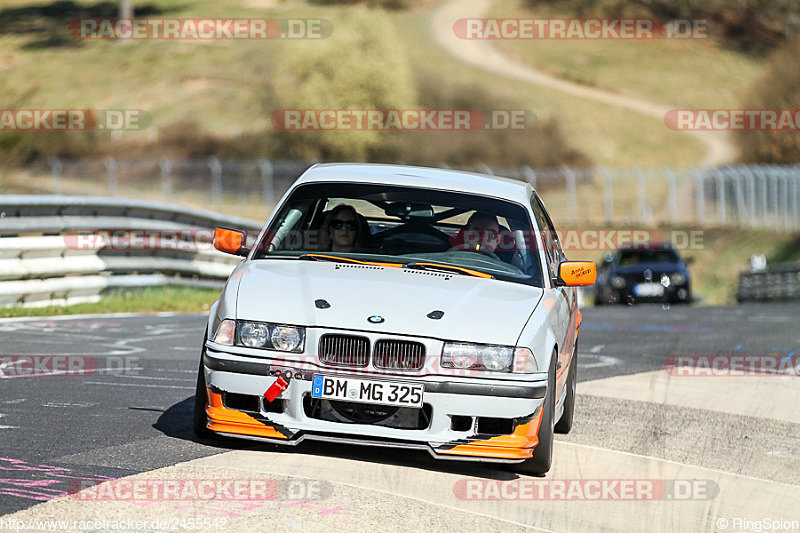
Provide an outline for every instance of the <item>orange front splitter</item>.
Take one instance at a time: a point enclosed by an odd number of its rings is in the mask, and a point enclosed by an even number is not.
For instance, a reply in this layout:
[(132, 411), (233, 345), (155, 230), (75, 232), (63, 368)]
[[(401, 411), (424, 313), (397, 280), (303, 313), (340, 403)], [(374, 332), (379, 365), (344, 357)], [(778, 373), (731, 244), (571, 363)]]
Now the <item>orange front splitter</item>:
[(221, 395), (208, 390), (208, 396), (209, 400), (206, 409), (206, 413), (208, 421), (207, 427), (212, 431), (254, 436), (284, 439), (289, 438), (274, 427), (246, 413), (223, 407)]
[(440, 454), (472, 456), (501, 459), (526, 459), (531, 457), (534, 448), (538, 443), (538, 433), (541, 423), (543, 412), (540, 408), (538, 416), (526, 423), (519, 425), (512, 434), (493, 437), (483, 440), (477, 440), (464, 444), (459, 444), (447, 450), (435, 450)]

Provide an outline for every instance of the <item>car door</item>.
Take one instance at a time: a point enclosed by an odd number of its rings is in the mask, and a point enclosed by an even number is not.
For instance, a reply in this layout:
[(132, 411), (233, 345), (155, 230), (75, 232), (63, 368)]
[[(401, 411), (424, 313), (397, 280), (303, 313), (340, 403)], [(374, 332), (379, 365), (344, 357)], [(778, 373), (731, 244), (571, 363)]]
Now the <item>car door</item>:
[(531, 200), (533, 212), (541, 232), (541, 245), (545, 251), (549, 277), (551, 281), (550, 288), (545, 289), (544, 303), (551, 306), (550, 312), (554, 319), (552, 326), (559, 347), (558, 360), (556, 367), (556, 390), (557, 398), (561, 397), (566, 379), (568, 366), (574, 344), (574, 327), (576, 303), (574, 288), (554, 286), (558, 271), (558, 266), (565, 258), (557, 233), (543, 204), (535, 194)]

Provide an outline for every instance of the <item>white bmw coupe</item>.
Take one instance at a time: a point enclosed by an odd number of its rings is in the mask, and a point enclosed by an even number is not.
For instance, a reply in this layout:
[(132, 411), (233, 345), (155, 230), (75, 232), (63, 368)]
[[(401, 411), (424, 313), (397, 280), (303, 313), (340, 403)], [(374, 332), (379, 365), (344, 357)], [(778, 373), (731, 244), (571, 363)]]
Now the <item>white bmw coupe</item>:
[(548, 212), (530, 183), (465, 172), (394, 165), (330, 164), (313, 166), (296, 181), (281, 200), (250, 249), (243, 231), (217, 227), (214, 247), (243, 257), (210, 312), (197, 381), (193, 428), (200, 438), (218, 434), (295, 445), (306, 439), (424, 449), (437, 458), (517, 463), (523, 473), (544, 474), (551, 466), (554, 432), (568, 432), (573, 423), (580, 314), (575, 287), (594, 284), (596, 272), (593, 262), (567, 262)]

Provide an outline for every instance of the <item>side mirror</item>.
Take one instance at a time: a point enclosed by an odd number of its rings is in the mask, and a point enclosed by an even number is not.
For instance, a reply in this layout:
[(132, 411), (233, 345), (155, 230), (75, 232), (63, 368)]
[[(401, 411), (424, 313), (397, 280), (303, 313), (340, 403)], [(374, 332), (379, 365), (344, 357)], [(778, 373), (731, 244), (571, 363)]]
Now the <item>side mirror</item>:
[(559, 264), (557, 285), (562, 286), (589, 286), (595, 283), (597, 272), (596, 265), (590, 261), (564, 261)]
[(214, 234), (213, 243), (214, 248), (222, 252), (235, 255), (246, 256), (250, 250), (245, 247), (246, 237), (245, 232), (240, 230), (222, 227), (217, 227)]

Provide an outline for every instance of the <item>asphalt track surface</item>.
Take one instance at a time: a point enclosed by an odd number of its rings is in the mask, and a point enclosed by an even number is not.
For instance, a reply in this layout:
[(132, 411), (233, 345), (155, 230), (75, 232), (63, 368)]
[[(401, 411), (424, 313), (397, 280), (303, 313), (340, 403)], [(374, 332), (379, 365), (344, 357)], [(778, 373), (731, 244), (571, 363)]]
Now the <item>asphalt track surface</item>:
[[(326, 506), (276, 507), (267, 511), (228, 511), (230, 530), (256, 528), (274, 520), (302, 530), (312, 525), (322, 530), (433, 528), (439, 530), (485, 528), (492, 530), (667, 530), (688, 525), (695, 530), (722, 530), (718, 518), (800, 520), (796, 503), (800, 488), (800, 388), (796, 376), (692, 379), (665, 381), (665, 360), (674, 355), (793, 355), (800, 345), (800, 304), (756, 304), (722, 308), (641, 306), (585, 309), (580, 341), (578, 400), (573, 433), (557, 436), (554, 467), (548, 477), (558, 479), (618, 478), (705, 479), (721, 489), (718, 495), (680, 507), (650, 502), (466, 502), (453, 497), (455, 484), (470, 480), (522, 480), (504, 468), (487, 464), (436, 461), (426, 453), (308, 442), (282, 451), (251, 441), (223, 439), (198, 443), (190, 429), (196, 371), (205, 318), (199, 315), (99, 316), (0, 320), (0, 357), (29, 355), (85, 355), (97, 362), (98, 371), (91, 375), (20, 376), (0, 375), (0, 518), (25, 517), (93, 516), (108, 520), (124, 512), (104, 506), (121, 502), (89, 502), (77, 511), (67, 511), (62, 497), (74, 483), (146, 473), (167, 467), (172, 476), (218, 471), (245, 477), (260, 471), (274, 479), (323, 479), (336, 489)], [(723, 516), (727, 501), (738, 507), (744, 501), (755, 506), (750, 516)]]

